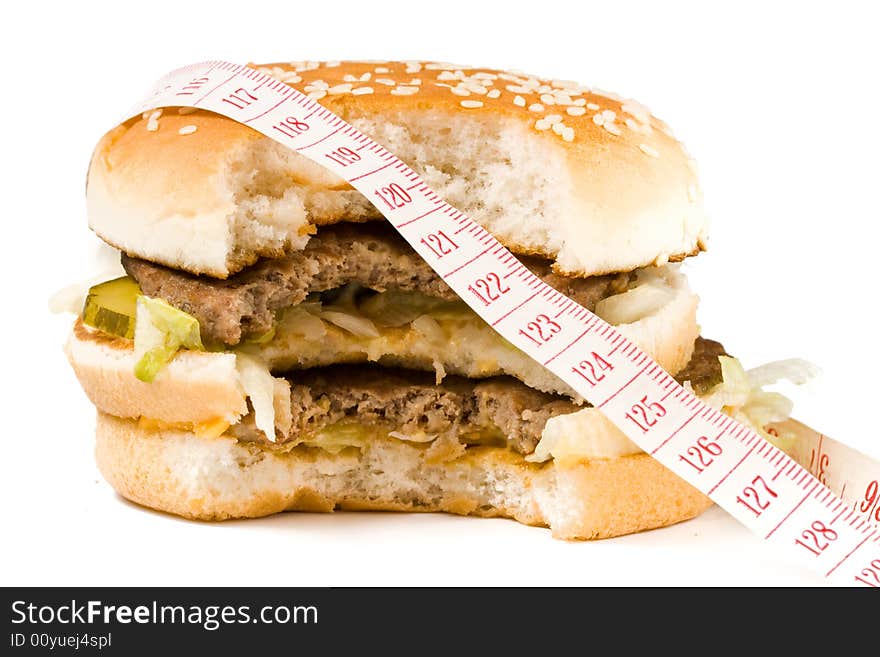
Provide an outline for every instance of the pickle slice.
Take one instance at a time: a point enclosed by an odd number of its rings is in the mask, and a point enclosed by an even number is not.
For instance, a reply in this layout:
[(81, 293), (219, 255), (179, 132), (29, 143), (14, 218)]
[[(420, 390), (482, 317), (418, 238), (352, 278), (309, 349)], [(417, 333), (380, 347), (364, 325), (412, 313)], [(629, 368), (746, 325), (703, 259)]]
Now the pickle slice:
[(136, 305), (137, 297), (142, 293), (138, 285), (131, 277), (123, 277), (101, 283), (90, 288), (82, 312), (82, 321), (86, 324), (107, 333), (131, 339), (134, 337), (135, 329)]

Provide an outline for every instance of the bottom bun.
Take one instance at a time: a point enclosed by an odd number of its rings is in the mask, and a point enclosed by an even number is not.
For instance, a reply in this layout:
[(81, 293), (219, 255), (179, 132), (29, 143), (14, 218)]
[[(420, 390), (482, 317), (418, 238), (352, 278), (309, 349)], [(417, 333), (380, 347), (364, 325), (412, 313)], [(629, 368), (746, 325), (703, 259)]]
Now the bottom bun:
[(695, 517), (711, 505), (710, 500), (648, 455), (640, 454), (561, 465), (556, 463), (532, 464), (505, 447), (471, 447), (454, 460), (436, 460), (426, 446), (388, 438), (377, 438), (361, 449), (347, 448), (335, 455), (317, 448), (301, 446), (285, 451), (267, 449), (226, 437), (204, 439), (186, 431), (142, 429), (136, 421), (98, 413), (96, 459), (105, 478), (123, 497), (142, 505), (194, 519), (211, 520), (262, 516), (290, 510), (330, 512), (335, 509), (436, 512), (512, 518), (524, 524), (550, 527), (555, 538), (590, 539), (610, 537), (669, 525)]

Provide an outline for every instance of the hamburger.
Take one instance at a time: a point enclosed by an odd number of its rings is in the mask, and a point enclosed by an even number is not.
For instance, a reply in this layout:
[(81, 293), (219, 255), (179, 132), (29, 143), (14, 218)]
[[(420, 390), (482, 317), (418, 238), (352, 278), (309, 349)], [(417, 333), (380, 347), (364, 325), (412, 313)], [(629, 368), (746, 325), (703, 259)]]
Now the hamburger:
[[(68, 358), (97, 413), (96, 459), (103, 476), (125, 498), (156, 509), (203, 521), (257, 516), (288, 510), (329, 511), (336, 509), (431, 511), (505, 517), (550, 528), (557, 538), (601, 538), (658, 527), (694, 517), (710, 505), (710, 500), (644, 453), (568, 385), (499, 336), (470, 309), (389, 225), (379, 210), (387, 197), (367, 198), (330, 172), (240, 123), (206, 111), (171, 107), (150, 111), (110, 130), (96, 145), (87, 176), (89, 227), (119, 253), (125, 275), (91, 287), (65, 348)], [(405, 161), (443, 198), (481, 224), (542, 280), (605, 319), (687, 386), (746, 418), (755, 392), (720, 344), (700, 337), (696, 298), (677, 263), (705, 249), (707, 225), (693, 163), (667, 126), (638, 103), (572, 83), (511, 72), (424, 62), (302, 62), (255, 67), (317, 100)], [(502, 275), (474, 282), (472, 303), (504, 288)], [(784, 403), (772, 403), (771, 421), (787, 414)], [(443, 250), (446, 234), (431, 245)]]

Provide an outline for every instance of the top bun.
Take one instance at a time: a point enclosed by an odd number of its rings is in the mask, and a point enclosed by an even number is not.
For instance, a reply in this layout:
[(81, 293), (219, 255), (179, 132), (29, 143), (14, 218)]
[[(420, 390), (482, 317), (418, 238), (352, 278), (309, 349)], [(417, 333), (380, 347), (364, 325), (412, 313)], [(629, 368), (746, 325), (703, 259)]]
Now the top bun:
[[(560, 273), (586, 277), (681, 259), (704, 248), (707, 226), (693, 164), (666, 126), (637, 103), (572, 83), (489, 69), (420, 62), (303, 62), (255, 67), (311, 96), (405, 161), (444, 199), (484, 226), (513, 252), (546, 257)], [(303, 247), (317, 225), (382, 218), (368, 200), (337, 176), (248, 127), (208, 111), (172, 108), (146, 113), (110, 131), (97, 145), (90, 167), (87, 190), (90, 226), (106, 241), (129, 254), (194, 273), (224, 278), (262, 257), (274, 257)]]

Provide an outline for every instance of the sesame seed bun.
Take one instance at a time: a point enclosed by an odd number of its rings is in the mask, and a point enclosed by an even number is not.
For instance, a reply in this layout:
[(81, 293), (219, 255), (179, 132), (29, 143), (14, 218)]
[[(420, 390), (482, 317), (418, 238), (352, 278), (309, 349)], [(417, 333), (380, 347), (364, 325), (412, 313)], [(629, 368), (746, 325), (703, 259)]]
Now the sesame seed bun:
[[(256, 67), (313, 97), (408, 162), (446, 201), (472, 216), (515, 253), (540, 255), (553, 261), (562, 274), (588, 276), (679, 260), (704, 248), (707, 226), (693, 164), (666, 126), (638, 104), (571, 83), (494, 70), (427, 63), (303, 62)], [(316, 226), (344, 221), (365, 221), (382, 217), (369, 201), (338, 177), (249, 128), (209, 112), (170, 108), (140, 116), (110, 131), (96, 146), (87, 181), (89, 224), (105, 241), (132, 255), (188, 271), (224, 278), (264, 256), (274, 257), (303, 247)]]
[(531, 464), (506, 448), (478, 447), (451, 461), (432, 462), (425, 447), (389, 438), (377, 439), (360, 449), (349, 448), (335, 455), (318, 449), (299, 446), (288, 452), (271, 451), (226, 437), (201, 438), (188, 431), (141, 429), (137, 422), (98, 413), (96, 459), (102, 474), (121, 496), (139, 504), (192, 519), (211, 520), (263, 516), (287, 510), (328, 512), (335, 509), (440, 512), (489, 517), (509, 517), (528, 525), (549, 526), (557, 539), (590, 539), (610, 537), (668, 525), (694, 517), (712, 505), (710, 500), (645, 453), (570, 463)]

